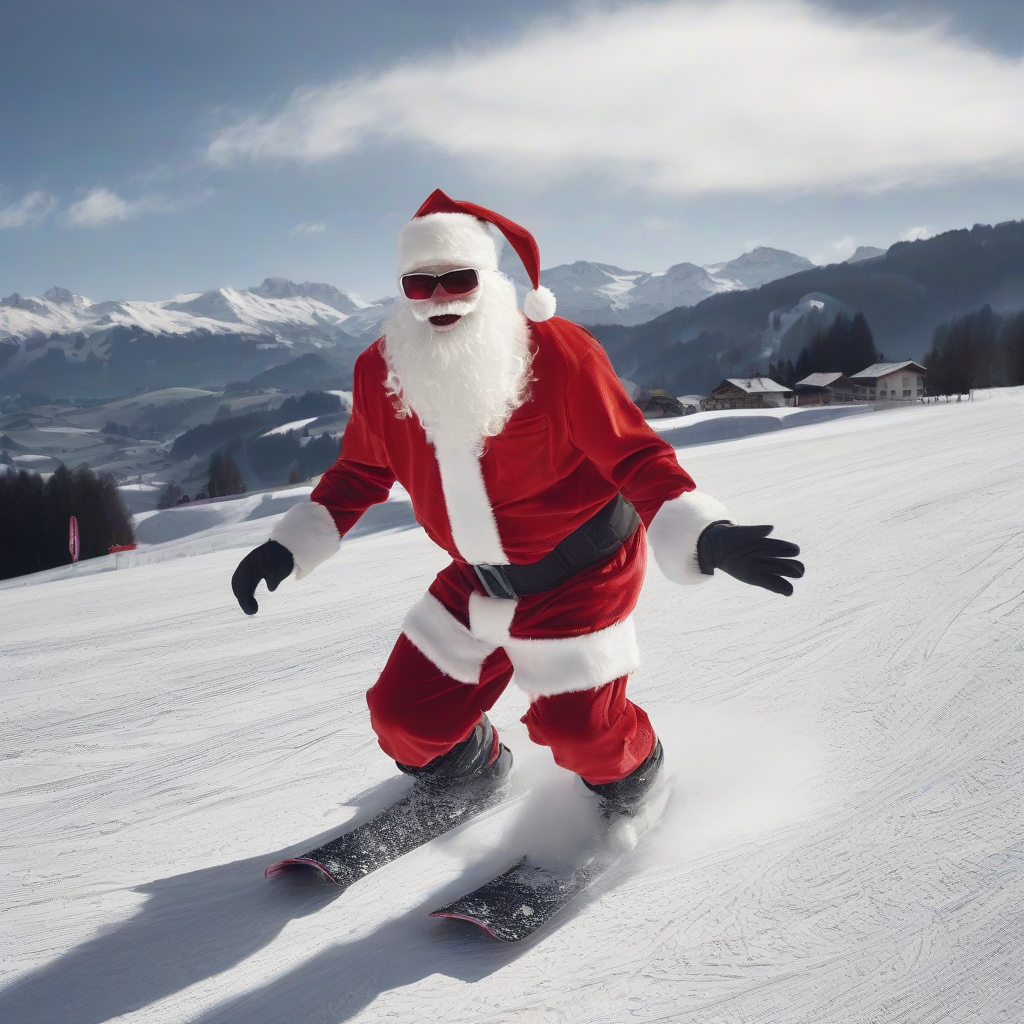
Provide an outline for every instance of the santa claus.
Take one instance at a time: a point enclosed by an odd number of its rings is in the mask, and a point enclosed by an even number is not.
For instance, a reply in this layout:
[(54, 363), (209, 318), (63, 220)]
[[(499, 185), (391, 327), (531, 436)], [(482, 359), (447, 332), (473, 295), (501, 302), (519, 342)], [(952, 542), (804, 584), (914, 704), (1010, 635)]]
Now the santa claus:
[[(275, 526), (268, 541), (243, 558), (231, 582), (243, 611), (256, 614), (255, 588), (262, 579), (271, 592), (293, 571), (299, 580), (329, 557), (369, 505), (384, 501), (396, 480), (408, 491), (418, 523), (453, 558), (407, 615), (389, 660), (367, 696), (371, 724), (382, 748), (403, 771), (434, 787), (499, 782), (512, 764), (486, 714), (512, 679), (530, 698), (524, 721), (532, 740), (549, 747), (557, 764), (579, 775), (610, 813), (634, 813), (659, 773), (663, 751), (646, 713), (626, 697), (627, 678), (640, 664), (632, 614), (644, 580), (648, 542), (664, 574), (676, 583), (706, 583), (717, 567), (745, 582), (788, 596), (803, 570), (796, 545), (770, 538), (771, 526), (737, 527), (722, 503), (698, 490), (669, 445), (654, 433), (623, 389), (600, 344), (585, 329), (554, 316), (555, 296), (539, 284), (539, 249), (528, 231), (488, 209), (451, 199), (438, 189), (400, 231), (397, 251), (403, 303), (355, 365), (352, 413), (337, 460), (304, 503), (294, 506)], [(533, 285), (520, 312), (512, 283), (498, 271), (499, 242), (495, 227), (519, 255)]]

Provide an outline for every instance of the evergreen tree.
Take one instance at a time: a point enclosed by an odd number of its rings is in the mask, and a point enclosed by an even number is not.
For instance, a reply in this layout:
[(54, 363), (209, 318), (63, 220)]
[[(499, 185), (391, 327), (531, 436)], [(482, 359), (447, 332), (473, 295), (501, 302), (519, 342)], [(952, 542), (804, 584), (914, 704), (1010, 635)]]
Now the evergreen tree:
[(768, 377), (776, 382), (788, 387), (792, 388), (798, 378), (792, 361), (788, 359), (780, 359), (778, 363), (769, 363)]
[(1011, 386), (1024, 384), (1024, 311), (1006, 318), (999, 335), (999, 355), (1003, 379)]
[(859, 372), (879, 359), (872, 333), (863, 313), (857, 312), (852, 319), (841, 311), (827, 329), (816, 332), (810, 343), (801, 351), (794, 369), (795, 380), (802, 380), (811, 373), (826, 372), (839, 372), (849, 376)]
[(71, 563), (68, 545), (70, 516), (74, 515), (79, 522), (80, 558), (85, 559), (107, 554), (109, 547), (134, 542), (130, 515), (110, 474), (97, 475), (85, 464), (72, 471), (61, 465), (44, 484), (40, 475), (24, 471), (0, 474), (0, 579)]
[(848, 377), (860, 372), (878, 361), (878, 355), (871, 330), (862, 312), (857, 312), (851, 322), (848, 345), (846, 351), (841, 354), (840, 369)]
[(170, 508), (177, 504), (182, 496), (182, 488), (172, 479), (166, 486), (162, 492), (158, 501), (157, 508), (162, 509)]
[(246, 493), (246, 487), (239, 468), (231, 457), (218, 452), (211, 457), (209, 469), (209, 476), (207, 492), (211, 498)]
[(1002, 321), (987, 304), (978, 310), (939, 326), (934, 332), (932, 348), (924, 359), (928, 370), (928, 391), (936, 395), (965, 394), (976, 388), (992, 386), (998, 381), (997, 348), (996, 343)]

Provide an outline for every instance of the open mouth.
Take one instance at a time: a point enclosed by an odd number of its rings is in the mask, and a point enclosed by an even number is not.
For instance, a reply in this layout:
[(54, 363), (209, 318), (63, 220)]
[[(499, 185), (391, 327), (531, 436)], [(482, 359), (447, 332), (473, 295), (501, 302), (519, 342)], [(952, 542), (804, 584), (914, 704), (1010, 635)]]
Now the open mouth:
[(444, 330), (450, 329), (461, 319), (461, 315), (455, 314), (446, 314), (428, 317), (428, 321), (433, 327)]

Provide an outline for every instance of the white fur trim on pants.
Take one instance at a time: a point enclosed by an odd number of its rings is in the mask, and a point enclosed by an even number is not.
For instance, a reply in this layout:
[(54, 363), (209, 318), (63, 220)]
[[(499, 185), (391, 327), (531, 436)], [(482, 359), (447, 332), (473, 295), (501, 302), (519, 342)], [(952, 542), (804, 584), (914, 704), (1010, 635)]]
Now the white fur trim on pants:
[(516, 684), (533, 697), (590, 689), (606, 684), (637, 669), (640, 661), (632, 615), (605, 629), (574, 637), (527, 639), (511, 637), (509, 631), (516, 607), (515, 602), (474, 594), (469, 598), (470, 628), (466, 628), (438, 600), (428, 593), (408, 612), (402, 631), (418, 650), (443, 672), (463, 683), (477, 684), (484, 660), (498, 647), (504, 648), (512, 664)]
[(310, 500), (298, 503), (288, 510), (273, 528), (269, 538), (283, 545), (292, 554), (295, 564), (295, 577), (300, 580), (336, 552), (340, 545), (340, 537), (330, 512), (318, 502)]
[(649, 546), (663, 574), (671, 581), (681, 584), (694, 584), (707, 581), (713, 577), (701, 573), (697, 558), (697, 540), (704, 529), (713, 522), (720, 521), (734, 522), (724, 504), (701, 491), (695, 490), (665, 502), (653, 518), (647, 532)]

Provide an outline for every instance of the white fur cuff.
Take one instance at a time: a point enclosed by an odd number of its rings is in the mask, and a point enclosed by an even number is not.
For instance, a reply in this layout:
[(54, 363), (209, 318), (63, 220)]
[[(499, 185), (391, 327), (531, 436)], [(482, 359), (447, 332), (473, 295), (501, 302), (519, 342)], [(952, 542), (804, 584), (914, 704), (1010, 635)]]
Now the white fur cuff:
[(336, 552), (340, 545), (340, 536), (330, 512), (320, 503), (312, 500), (298, 503), (288, 510), (274, 527), (269, 538), (286, 547), (292, 555), (295, 563), (295, 579), (301, 579)]
[(704, 529), (713, 522), (722, 521), (734, 522), (727, 509), (720, 501), (700, 491), (693, 490), (664, 503), (652, 520), (647, 532), (649, 544), (660, 569), (669, 580), (681, 584), (695, 584), (712, 578), (700, 572), (697, 557), (697, 540)]

